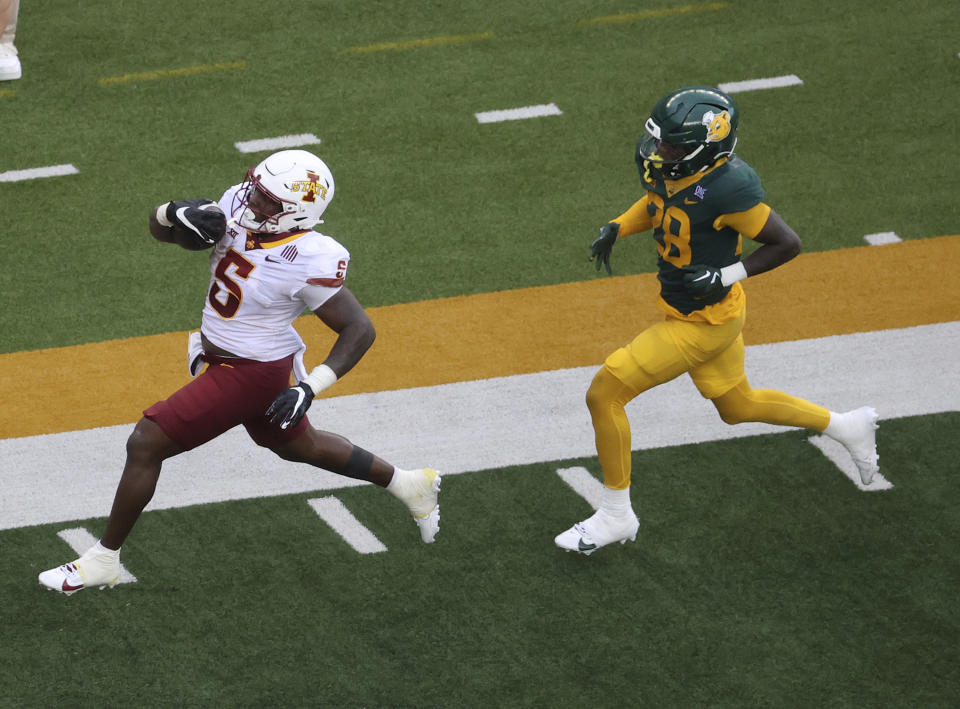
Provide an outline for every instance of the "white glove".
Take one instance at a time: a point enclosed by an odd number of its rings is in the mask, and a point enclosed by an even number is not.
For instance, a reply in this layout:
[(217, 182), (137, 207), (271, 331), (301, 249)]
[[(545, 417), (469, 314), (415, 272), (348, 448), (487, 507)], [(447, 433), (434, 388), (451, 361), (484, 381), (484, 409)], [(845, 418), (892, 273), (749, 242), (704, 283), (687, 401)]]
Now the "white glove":
[(204, 365), (202, 342), (200, 332), (190, 332), (188, 338), (188, 371), (191, 378), (197, 377)]

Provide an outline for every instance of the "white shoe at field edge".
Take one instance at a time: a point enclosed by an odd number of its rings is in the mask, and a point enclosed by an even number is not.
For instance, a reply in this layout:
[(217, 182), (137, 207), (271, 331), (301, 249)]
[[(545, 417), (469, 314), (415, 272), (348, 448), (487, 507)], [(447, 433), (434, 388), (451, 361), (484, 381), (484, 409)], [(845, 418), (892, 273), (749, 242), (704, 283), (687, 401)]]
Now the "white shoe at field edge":
[(0, 81), (21, 79), (22, 74), (22, 70), (17, 51), (13, 44), (0, 43)]
[(639, 521), (632, 510), (621, 516), (615, 516), (601, 508), (593, 516), (575, 525), (555, 538), (555, 543), (559, 548), (588, 555), (600, 548), (617, 542), (624, 544), (628, 541), (635, 541), (639, 528)]
[(69, 596), (84, 588), (96, 586), (102, 589), (106, 587), (112, 588), (119, 581), (121, 570), (118, 552), (100, 552), (95, 545), (77, 560), (40, 573), (38, 577), (38, 582), (49, 590), (54, 590)]
[(441, 475), (437, 470), (427, 468), (405, 471), (401, 472), (406, 478), (404, 486), (404, 491), (399, 497), (409, 509), (420, 531), (422, 542), (427, 543), (433, 543), (439, 530), (440, 513), (439, 506), (439, 495), (442, 479)]
[(845, 413), (849, 430), (845, 438), (840, 441), (849, 452), (859, 472), (862, 484), (866, 486), (871, 484), (874, 476), (879, 470), (876, 442), (876, 432), (878, 428), (878, 413), (874, 408), (865, 406)]

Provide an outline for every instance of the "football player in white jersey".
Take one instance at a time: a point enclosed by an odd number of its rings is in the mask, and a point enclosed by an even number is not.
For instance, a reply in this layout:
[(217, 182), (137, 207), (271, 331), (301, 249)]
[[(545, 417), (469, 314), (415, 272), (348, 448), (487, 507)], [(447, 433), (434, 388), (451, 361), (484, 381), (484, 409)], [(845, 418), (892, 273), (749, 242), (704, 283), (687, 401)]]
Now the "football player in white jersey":
[[(149, 229), (157, 240), (197, 250), (212, 247), (210, 286), (203, 311), (201, 332), (190, 334), (187, 363), (193, 380), (168, 398), (148, 408), (128, 439), (126, 462), (103, 537), (78, 559), (39, 574), (43, 586), (69, 595), (88, 586), (114, 586), (120, 575), (119, 550), (155, 491), (163, 460), (209, 441), (241, 423), (257, 444), (269, 448), (285, 460), (306, 463), (386, 488), (407, 506), (420, 530), (422, 541), (432, 543), (439, 530), (440, 473), (432, 469), (402, 470), (340, 436), (311, 427), (305, 415), (314, 397), (354, 367), (375, 340), (374, 325), (344, 282), (351, 255), (337, 241), (314, 230), (334, 195), (334, 178), (323, 160), (304, 150), (285, 150), (271, 155), (249, 171), (243, 183), (229, 188), (218, 202), (194, 200), (163, 203), (150, 213)], [(306, 307), (338, 335), (324, 362), (307, 374), (303, 364), (304, 343), (292, 324)]]

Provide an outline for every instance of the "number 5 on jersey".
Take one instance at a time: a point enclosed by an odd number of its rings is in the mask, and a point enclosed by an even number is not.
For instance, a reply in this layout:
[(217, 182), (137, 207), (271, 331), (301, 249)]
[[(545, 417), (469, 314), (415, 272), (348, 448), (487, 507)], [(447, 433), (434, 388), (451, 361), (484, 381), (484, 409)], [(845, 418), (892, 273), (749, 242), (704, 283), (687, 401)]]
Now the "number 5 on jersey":
[(217, 313), (225, 319), (230, 319), (236, 314), (242, 302), (243, 294), (241, 286), (233, 277), (246, 280), (256, 266), (231, 248), (222, 258), (216, 267), (215, 274), (216, 280), (212, 283), (208, 298), (210, 304)]

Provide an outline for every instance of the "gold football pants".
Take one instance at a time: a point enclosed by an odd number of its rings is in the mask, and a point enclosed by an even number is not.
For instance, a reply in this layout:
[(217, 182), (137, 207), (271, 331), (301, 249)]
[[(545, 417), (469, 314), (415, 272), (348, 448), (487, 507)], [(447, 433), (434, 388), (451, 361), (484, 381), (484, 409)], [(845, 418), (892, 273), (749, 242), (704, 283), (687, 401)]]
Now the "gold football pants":
[(744, 346), (741, 332), (745, 318), (744, 312), (738, 318), (719, 325), (668, 318), (642, 332), (628, 345), (613, 352), (595, 376), (585, 398), (593, 421), (597, 449), (606, 487), (625, 490), (631, 483), (631, 433), (624, 406), (640, 393), (687, 372), (703, 397), (710, 399), (725, 422), (731, 424), (750, 421), (805, 428), (821, 431), (829, 424), (830, 413), (822, 407), (775, 390), (756, 390), (751, 388), (744, 372)]

